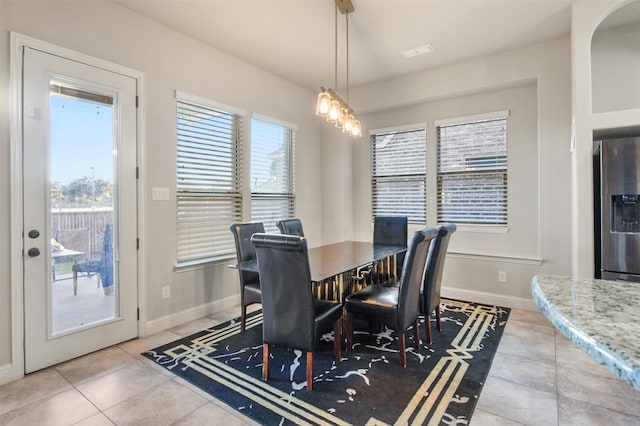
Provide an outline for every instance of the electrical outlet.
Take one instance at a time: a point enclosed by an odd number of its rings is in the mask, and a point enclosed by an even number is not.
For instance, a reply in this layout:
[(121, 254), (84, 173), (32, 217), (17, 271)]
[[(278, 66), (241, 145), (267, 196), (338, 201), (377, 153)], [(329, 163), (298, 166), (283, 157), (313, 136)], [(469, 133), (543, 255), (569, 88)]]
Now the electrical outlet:
[(499, 271), (498, 274), (498, 281), (502, 283), (506, 283), (507, 279), (507, 273), (504, 271)]
[(169, 285), (162, 287), (162, 297), (163, 299), (167, 299), (171, 297), (171, 290)]

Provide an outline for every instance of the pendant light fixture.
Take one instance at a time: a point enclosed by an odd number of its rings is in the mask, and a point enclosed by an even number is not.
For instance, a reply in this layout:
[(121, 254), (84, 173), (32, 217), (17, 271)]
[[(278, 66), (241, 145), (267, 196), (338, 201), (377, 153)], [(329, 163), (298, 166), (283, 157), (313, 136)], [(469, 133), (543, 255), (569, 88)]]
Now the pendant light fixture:
[(361, 125), (348, 103), (349, 79), (349, 16), (347, 16), (355, 10), (350, 0), (335, 0), (336, 6), (334, 16), (334, 31), (335, 35), (334, 58), (334, 87), (337, 87), (337, 58), (338, 54), (337, 27), (337, 13), (339, 9), (346, 19), (346, 87), (347, 101), (343, 100), (334, 89), (321, 87), (316, 106), (316, 115), (326, 117), (327, 122), (332, 123), (338, 128), (342, 128), (343, 132), (350, 135), (351, 137), (358, 138), (362, 136)]

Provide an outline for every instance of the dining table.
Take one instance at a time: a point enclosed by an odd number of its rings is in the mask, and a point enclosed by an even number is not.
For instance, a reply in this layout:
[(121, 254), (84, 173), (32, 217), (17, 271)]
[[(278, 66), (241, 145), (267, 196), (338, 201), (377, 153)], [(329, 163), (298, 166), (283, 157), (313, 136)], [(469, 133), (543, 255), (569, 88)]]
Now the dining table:
[[(359, 241), (344, 241), (310, 248), (308, 252), (312, 286), (316, 297), (328, 300), (344, 301), (345, 297), (371, 283), (371, 277), (380, 275), (370, 273), (374, 271), (384, 270), (387, 276), (395, 277), (396, 265), (396, 256), (406, 251), (406, 246), (385, 245)], [(232, 268), (244, 271), (259, 272), (257, 261), (252, 261), (228, 266)]]

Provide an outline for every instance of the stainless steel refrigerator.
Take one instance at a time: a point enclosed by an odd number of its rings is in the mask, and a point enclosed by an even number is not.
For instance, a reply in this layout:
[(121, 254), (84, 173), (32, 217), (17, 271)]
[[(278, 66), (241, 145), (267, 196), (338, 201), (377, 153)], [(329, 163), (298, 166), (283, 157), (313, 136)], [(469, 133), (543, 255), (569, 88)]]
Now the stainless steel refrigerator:
[(640, 137), (629, 138), (609, 139), (596, 142), (594, 152), (594, 175), (596, 250), (596, 278), (616, 279), (640, 282)]

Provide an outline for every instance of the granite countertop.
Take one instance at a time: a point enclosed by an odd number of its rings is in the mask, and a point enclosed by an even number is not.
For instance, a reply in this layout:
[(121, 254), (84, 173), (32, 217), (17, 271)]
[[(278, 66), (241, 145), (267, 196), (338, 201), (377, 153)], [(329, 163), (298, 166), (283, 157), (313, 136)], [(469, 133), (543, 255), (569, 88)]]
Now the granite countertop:
[(574, 343), (596, 360), (635, 388), (640, 390), (640, 283), (591, 279), (573, 279), (569, 277), (546, 275), (536, 275), (532, 280), (532, 293), (536, 304), (549, 321)]

